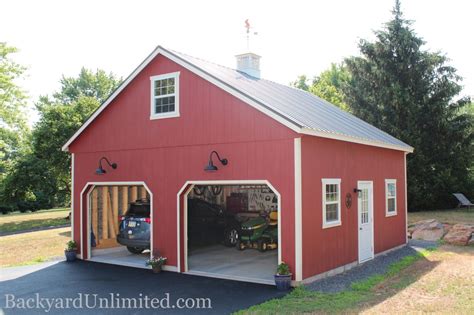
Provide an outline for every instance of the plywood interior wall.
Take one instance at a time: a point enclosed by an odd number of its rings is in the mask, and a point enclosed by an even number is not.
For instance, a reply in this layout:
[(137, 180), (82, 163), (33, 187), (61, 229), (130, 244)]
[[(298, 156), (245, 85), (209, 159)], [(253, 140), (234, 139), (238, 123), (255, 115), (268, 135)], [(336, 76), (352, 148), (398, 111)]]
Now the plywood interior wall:
[(93, 249), (99, 249), (122, 246), (116, 242), (116, 236), (119, 231), (119, 216), (123, 215), (127, 210), (130, 203), (140, 199), (149, 199), (150, 197), (146, 189), (142, 186), (96, 186), (93, 190), (90, 196), (91, 218), (91, 232), (95, 240), (96, 245)]

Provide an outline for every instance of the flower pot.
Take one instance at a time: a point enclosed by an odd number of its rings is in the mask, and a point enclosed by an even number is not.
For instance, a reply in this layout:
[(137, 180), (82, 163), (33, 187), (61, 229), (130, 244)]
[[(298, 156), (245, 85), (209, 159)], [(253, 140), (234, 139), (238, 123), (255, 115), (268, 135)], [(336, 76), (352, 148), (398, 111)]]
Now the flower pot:
[(71, 262), (75, 261), (76, 259), (76, 251), (74, 250), (71, 251), (65, 250), (65, 253), (66, 261)]
[(153, 273), (160, 273), (162, 269), (161, 270), (161, 266), (152, 266), (152, 269)]
[(283, 290), (285, 291), (290, 289), (291, 285), (291, 280), (292, 274), (286, 275), (282, 275), (276, 274), (275, 276), (274, 274), (275, 283), (278, 290)]

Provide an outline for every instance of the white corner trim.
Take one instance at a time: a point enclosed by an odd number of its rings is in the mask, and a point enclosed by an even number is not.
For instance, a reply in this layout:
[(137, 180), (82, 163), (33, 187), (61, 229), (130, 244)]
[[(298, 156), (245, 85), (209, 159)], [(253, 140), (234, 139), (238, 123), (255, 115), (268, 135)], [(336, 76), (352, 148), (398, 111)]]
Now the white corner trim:
[[(80, 198), (80, 209), (79, 213), (80, 217), (80, 253), (82, 258), (85, 259), (84, 253), (83, 238), (83, 195), (89, 186), (89, 185), (86, 184), (81, 191)], [(90, 188), (93, 189), (93, 187)]]
[(404, 158), (404, 188), (405, 200), (404, 204), (405, 208), (405, 227), (406, 245), (408, 242), (408, 235), (407, 230), (408, 232), (407, 209), (407, 157), (408, 153), (406, 152), (405, 151)]
[(74, 166), (75, 159), (75, 155), (73, 152), (71, 155), (71, 205), (70, 214), (71, 234), (71, 240), (74, 240), (74, 228), (75, 230), (74, 223), (74, 216), (75, 212), (74, 207), (74, 192), (75, 194), (74, 187), (74, 170), (75, 164)]
[[(323, 229), (335, 227), (342, 225), (341, 210), (341, 179), (339, 178), (323, 178), (321, 179), (322, 185), (322, 227)], [(337, 202), (338, 206), (338, 219), (337, 221), (327, 222), (326, 219), (326, 188), (325, 186), (329, 184), (334, 184), (338, 185), (338, 198)]]
[[(398, 194), (397, 183), (396, 179), (385, 179), (385, 216), (388, 217), (396, 216), (398, 212), (397, 210), (398, 202), (397, 204)], [(395, 200), (394, 198), (395, 204), (395, 211), (393, 212), (389, 212), (388, 209), (388, 185), (390, 184), (394, 184), (395, 186)]]
[[(152, 120), (157, 119), (174, 118), (180, 116), (179, 100), (180, 92), (180, 84), (179, 80), (180, 76), (180, 71), (176, 72), (157, 75), (150, 77), (150, 119)], [(154, 85), (155, 81), (160, 80), (168, 79), (169, 78), (175, 78), (175, 88), (174, 93), (157, 97), (155, 96), (154, 91)], [(155, 99), (158, 98), (168, 97), (173, 95), (175, 98), (175, 109), (173, 112), (157, 113), (154, 112), (155, 108)]]
[(302, 246), (302, 231), (303, 227), (302, 222), (302, 168), (301, 145), (301, 138), (294, 138), (294, 173), (295, 205), (295, 281), (301, 281), (303, 276), (303, 269), (302, 265), (303, 261)]

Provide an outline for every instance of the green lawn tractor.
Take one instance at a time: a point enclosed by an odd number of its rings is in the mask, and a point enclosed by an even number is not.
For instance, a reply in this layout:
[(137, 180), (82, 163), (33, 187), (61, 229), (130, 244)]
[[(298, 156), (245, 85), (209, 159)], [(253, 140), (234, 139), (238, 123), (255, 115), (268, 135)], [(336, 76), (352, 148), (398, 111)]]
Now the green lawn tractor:
[(254, 218), (242, 223), (240, 235), (236, 245), (237, 249), (242, 250), (249, 248), (257, 249), (262, 252), (264, 252), (269, 249), (276, 249), (278, 246), (278, 213), (273, 210), (267, 218), (261, 217)]

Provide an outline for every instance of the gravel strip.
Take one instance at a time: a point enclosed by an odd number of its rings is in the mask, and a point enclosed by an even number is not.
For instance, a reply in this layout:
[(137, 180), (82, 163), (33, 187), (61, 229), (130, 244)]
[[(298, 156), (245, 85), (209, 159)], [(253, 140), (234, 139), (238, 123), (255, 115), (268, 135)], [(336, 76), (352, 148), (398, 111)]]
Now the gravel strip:
[(353, 268), (343, 273), (330, 277), (321, 279), (306, 285), (309, 290), (330, 293), (339, 292), (350, 288), (351, 284), (358, 281), (364, 280), (374, 275), (384, 274), (388, 269), (391, 264), (396, 262), (407, 256), (415, 254), (418, 251), (430, 247), (434, 247), (438, 244), (436, 242), (432, 242), (416, 240), (409, 240), (409, 244), (401, 248), (388, 253), (384, 255), (378, 256), (374, 259), (359, 266)]

